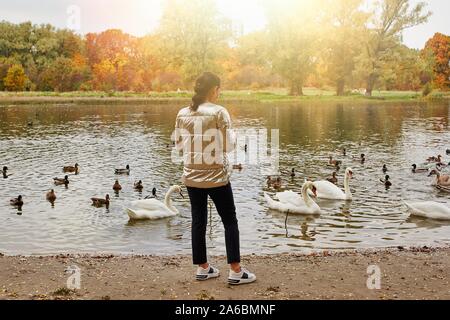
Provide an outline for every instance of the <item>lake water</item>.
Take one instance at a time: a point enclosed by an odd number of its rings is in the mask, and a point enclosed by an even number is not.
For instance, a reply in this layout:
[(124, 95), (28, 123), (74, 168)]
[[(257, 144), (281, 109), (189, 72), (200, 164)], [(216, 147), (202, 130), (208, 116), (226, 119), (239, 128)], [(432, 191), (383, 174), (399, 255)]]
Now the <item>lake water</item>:
[[(169, 186), (179, 182), (182, 167), (171, 162), (170, 136), (179, 107), (175, 105), (125, 105), (121, 106), (52, 105), (48, 106), (0, 106), (0, 166), (7, 165), (14, 176), (0, 180), (0, 252), (11, 254), (49, 254), (65, 252), (92, 252), (154, 254), (190, 254), (190, 209), (188, 200), (175, 195), (174, 202), (181, 214), (173, 219), (131, 223), (124, 210), (131, 200), (144, 198), (156, 187), (161, 198)], [(450, 147), (449, 104), (418, 105), (414, 104), (358, 104), (294, 105), (270, 103), (264, 104), (243, 104), (228, 106), (236, 129), (280, 129), (280, 167), (287, 174), (282, 178), (287, 189), (299, 191), (304, 178), (321, 179), (328, 177), (333, 171), (326, 166), (328, 156), (333, 155), (345, 163), (338, 176), (342, 187), (344, 168), (350, 166), (355, 174), (350, 186), (354, 194), (354, 201), (346, 203), (342, 202), (318, 201), (324, 212), (318, 217), (289, 216), (285, 225), (286, 215), (268, 210), (262, 197), (266, 187), (266, 177), (262, 175), (258, 165), (244, 165), (244, 170), (234, 172), (232, 179), (240, 226), (242, 253), (272, 253), (326, 249), (374, 248), (404, 245), (442, 245), (450, 243), (450, 223), (408, 218), (401, 200), (431, 200), (450, 204), (450, 194), (436, 191), (431, 185), (433, 179), (424, 174), (412, 174), (410, 168), (412, 163), (421, 163), (430, 156), (444, 153)], [(214, 210), (207, 231), (209, 254), (224, 254), (223, 226)], [(80, 163), (80, 174), (69, 178), (71, 182), (67, 188), (53, 186), (52, 177), (63, 177), (62, 166)], [(118, 196), (111, 190), (115, 179), (114, 168), (131, 165), (131, 175), (118, 177), (124, 189)], [(110, 209), (91, 207), (90, 197), (103, 196), (108, 193), (112, 196)], [(378, 180), (383, 177), (382, 164), (387, 164), (393, 185), (389, 191)], [(9, 199), (23, 194), (25, 203), (21, 212), (9, 205)], [(58, 198), (53, 208), (44, 198), (50, 188), (55, 188)], [(145, 187), (142, 194), (133, 190), (133, 182), (142, 179)], [(366, 153), (367, 160), (365, 164), (352, 160), (352, 156)], [(292, 181), (288, 173), (295, 166), (298, 176)], [(444, 124), (445, 130), (437, 131), (432, 126), (438, 123)], [(347, 148), (347, 157), (342, 157), (338, 149)]]

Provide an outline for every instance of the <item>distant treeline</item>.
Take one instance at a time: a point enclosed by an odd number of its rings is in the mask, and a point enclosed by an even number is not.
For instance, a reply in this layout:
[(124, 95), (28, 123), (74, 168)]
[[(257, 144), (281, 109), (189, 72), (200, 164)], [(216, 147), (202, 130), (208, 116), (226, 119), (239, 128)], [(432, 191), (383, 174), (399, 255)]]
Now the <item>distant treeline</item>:
[(401, 39), (404, 30), (426, 22), (430, 14), (422, 2), (412, 7), (408, 0), (380, 0), (370, 8), (363, 9), (364, 0), (326, 0), (306, 1), (286, 0), (282, 2), (261, 1), (266, 10), (267, 24), (264, 30), (244, 35), (238, 34), (229, 21), (220, 15), (213, 0), (167, 0), (160, 25), (155, 32), (143, 37), (135, 37), (118, 30), (108, 30), (98, 34), (92, 33), (82, 36), (68, 30), (59, 30), (50, 25), (35, 25), (31, 23), (14, 24), (0, 21), (0, 90), (17, 91), (132, 91), (137, 92), (183, 90), (190, 89), (196, 76), (206, 69), (220, 74), (228, 89), (257, 89), (273, 87), (288, 87), (292, 95), (302, 95), (304, 86), (334, 87), (339, 96), (360, 88), (368, 95), (375, 89), (424, 91), (426, 95), (433, 89), (450, 90), (450, 36), (437, 33), (427, 43), (423, 50), (410, 49), (403, 45)]

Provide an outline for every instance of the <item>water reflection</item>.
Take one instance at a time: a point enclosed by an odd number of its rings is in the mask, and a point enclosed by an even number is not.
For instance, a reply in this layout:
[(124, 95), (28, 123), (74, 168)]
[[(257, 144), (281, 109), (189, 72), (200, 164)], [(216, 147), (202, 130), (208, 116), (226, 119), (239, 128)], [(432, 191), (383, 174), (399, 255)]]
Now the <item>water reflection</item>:
[[(8, 166), (11, 177), (0, 180), (0, 234), (0, 251), (8, 253), (107, 252), (169, 254), (190, 252), (190, 209), (188, 199), (175, 199), (174, 203), (180, 210), (180, 216), (167, 220), (130, 223), (124, 210), (133, 200), (146, 198), (156, 187), (158, 198), (162, 197), (170, 186), (180, 181), (181, 165), (171, 163), (171, 133), (179, 106), (164, 105), (144, 106), (110, 106), (59, 105), (55, 106), (0, 106), (0, 167)], [(436, 190), (426, 174), (411, 174), (411, 164), (421, 163), (426, 157), (444, 153), (449, 147), (449, 106), (441, 104), (419, 105), (364, 105), (352, 104), (311, 105), (242, 104), (229, 107), (235, 126), (241, 129), (280, 129), (280, 159), (283, 188), (299, 192), (304, 179), (324, 179), (330, 177), (335, 169), (326, 165), (330, 155), (343, 162), (337, 173), (338, 185), (342, 188), (345, 167), (352, 167), (355, 176), (349, 185), (354, 196), (353, 202), (319, 201), (323, 214), (318, 217), (289, 216), (268, 210), (262, 197), (264, 190), (274, 193), (273, 188), (267, 188), (267, 176), (263, 176), (258, 165), (244, 165), (243, 170), (234, 172), (232, 180), (240, 225), (243, 253), (269, 253), (316, 248), (329, 249), (450, 243), (450, 223), (407, 218), (402, 200), (430, 200), (449, 203), (450, 194)], [(209, 218), (208, 243), (210, 253), (223, 254), (223, 227), (215, 210)], [(81, 172), (77, 175), (69, 175), (70, 185), (54, 187), (52, 178), (64, 176), (62, 167), (78, 162)], [(110, 209), (93, 207), (90, 198), (112, 194)], [(8, 199), (18, 194), (24, 195), (24, 212), (9, 207)], [(49, 204), (43, 196), (53, 186), (58, 197), (54, 206)], [(383, 164), (387, 165), (392, 186), (387, 190), (380, 179), (384, 179)], [(114, 168), (122, 168), (129, 163), (132, 171), (127, 175), (115, 175)], [(248, 158), (254, 150), (241, 146), (239, 159)], [(118, 178), (123, 189), (116, 193), (111, 188)], [(134, 190), (134, 182), (143, 180), (144, 190)], [(435, 130), (435, 123), (441, 123), (446, 130)], [(365, 154), (366, 162), (360, 162), (360, 154)], [(296, 177), (291, 177), (293, 167)]]

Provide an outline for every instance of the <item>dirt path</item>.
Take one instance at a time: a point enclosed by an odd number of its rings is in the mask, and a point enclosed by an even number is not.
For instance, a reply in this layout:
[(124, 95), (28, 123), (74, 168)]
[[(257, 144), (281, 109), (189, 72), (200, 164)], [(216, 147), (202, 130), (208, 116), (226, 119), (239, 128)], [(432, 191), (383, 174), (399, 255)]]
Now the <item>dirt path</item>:
[[(172, 257), (144, 256), (90, 256), (80, 255), (45, 257), (19, 257), (0, 256), (0, 299), (195, 299), (366, 299), (450, 299), (450, 248), (442, 249), (421, 248), (417, 249), (400, 250), (394, 249), (375, 252), (360, 252), (328, 253), (312, 255), (297, 255), (245, 256), (242, 262), (256, 273), (258, 278), (257, 283), (239, 287), (231, 287), (226, 284), (227, 268), (224, 262), (224, 257), (214, 257), (210, 260), (223, 270), (220, 279), (197, 283), (194, 279), (194, 270), (189, 257), (178, 256)], [(77, 265), (81, 271), (81, 288), (74, 292), (65, 290), (68, 275), (64, 271), (68, 266)], [(371, 290), (367, 288), (367, 267), (375, 264), (381, 269), (381, 290)]]

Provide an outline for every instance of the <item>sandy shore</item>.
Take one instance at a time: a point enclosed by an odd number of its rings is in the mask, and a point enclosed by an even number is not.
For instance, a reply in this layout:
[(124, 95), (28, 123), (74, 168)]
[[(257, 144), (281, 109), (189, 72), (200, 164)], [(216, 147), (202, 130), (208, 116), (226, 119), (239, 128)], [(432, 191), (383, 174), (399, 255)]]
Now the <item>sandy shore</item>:
[[(204, 282), (194, 281), (194, 270), (190, 258), (185, 256), (162, 257), (156, 256), (116, 256), (62, 255), (47, 257), (0, 256), (0, 299), (186, 299), (190, 300), (203, 299), (337, 299), (450, 299), (450, 248), (433, 249), (424, 247), (407, 249), (402, 248), (377, 251), (331, 253), (327, 252), (312, 255), (290, 254), (263, 256), (247, 256), (243, 258), (243, 263), (256, 273), (258, 278), (257, 282), (248, 286), (232, 287), (226, 283), (227, 269), (223, 256), (210, 258), (222, 271), (220, 278)], [(81, 289), (72, 292), (65, 289), (68, 276), (65, 272), (66, 267), (76, 264), (81, 270)], [(381, 271), (381, 290), (371, 290), (367, 288), (367, 268), (371, 265), (378, 265)]]

